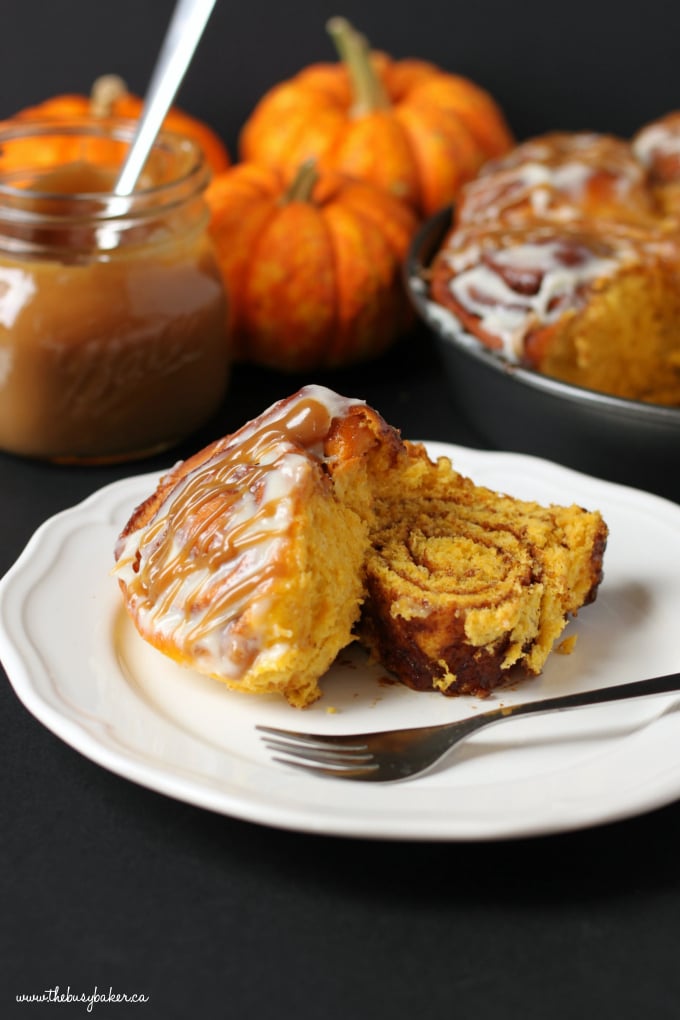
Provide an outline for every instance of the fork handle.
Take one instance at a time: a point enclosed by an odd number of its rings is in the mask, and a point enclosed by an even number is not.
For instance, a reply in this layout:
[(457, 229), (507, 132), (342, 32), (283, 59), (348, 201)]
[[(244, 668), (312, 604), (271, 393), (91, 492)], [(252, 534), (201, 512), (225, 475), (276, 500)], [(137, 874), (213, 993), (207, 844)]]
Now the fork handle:
[(521, 703), (486, 712), (476, 717), (476, 721), (481, 725), (517, 715), (564, 710), (611, 702), (628, 700), (640, 697), (672, 693), (680, 691), (680, 672), (667, 675), (617, 685), (536, 701)]

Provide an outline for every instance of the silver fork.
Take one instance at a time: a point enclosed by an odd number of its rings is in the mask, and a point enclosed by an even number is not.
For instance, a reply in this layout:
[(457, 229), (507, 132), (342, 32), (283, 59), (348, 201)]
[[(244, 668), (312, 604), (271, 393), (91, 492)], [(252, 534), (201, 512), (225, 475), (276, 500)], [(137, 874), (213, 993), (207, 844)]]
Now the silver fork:
[(257, 726), (267, 747), (275, 754), (274, 760), (315, 775), (340, 779), (373, 782), (394, 782), (404, 780), (428, 771), (459, 743), (476, 731), (516, 716), (534, 713), (546, 713), (648, 696), (672, 693), (680, 690), (680, 672), (669, 675), (558, 697), (504, 707), (450, 723), (424, 727), (343, 735), (309, 733), (265, 726)]

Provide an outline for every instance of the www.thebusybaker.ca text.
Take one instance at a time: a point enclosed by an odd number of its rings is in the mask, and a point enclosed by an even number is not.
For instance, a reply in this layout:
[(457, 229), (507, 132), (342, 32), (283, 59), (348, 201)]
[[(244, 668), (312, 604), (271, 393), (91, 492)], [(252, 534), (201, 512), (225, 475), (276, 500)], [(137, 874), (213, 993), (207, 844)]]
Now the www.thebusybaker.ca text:
[(101, 1003), (145, 1003), (149, 1002), (149, 996), (142, 993), (136, 993), (114, 992), (111, 986), (107, 992), (100, 992), (96, 985), (93, 992), (87, 993), (72, 993), (69, 985), (63, 993), (58, 985), (39, 993), (23, 993), (15, 995), (17, 1003), (81, 1003), (85, 1005), (88, 1012), (92, 1012), (94, 1005)]

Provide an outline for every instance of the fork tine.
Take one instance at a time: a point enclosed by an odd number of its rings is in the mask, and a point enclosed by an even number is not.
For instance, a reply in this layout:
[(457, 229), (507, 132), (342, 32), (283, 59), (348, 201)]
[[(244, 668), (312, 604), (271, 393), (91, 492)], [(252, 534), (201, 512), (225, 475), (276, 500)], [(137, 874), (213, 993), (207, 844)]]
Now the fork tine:
[(295, 758), (300, 758), (305, 761), (325, 763), (329, 765), (362, 765), (373, 760), (373, 756), (367, 753), (348, 752), (343, 748), (310, 748), (292, 744), (285, 744), (281, 741), (265, 741), (265, 746), (271, 751), (286, 755), (291, 755)]
[(379, 768), (378, 764), (369, 764), (357, 767), (325, 765), (274, 757), (273, 761), (312, 775), (328, 778), (355, 779), (371, 779)]
[(264, 734), (294, 742), (295, 746), (305, 744), (322, 748), (331, 747), (341, 747), (347, 750), (364, 751), (368, 749), (365, 741), (355, 735), (314, 734), (272, 727), (257, 725), (256, 730)]
[(372, 756), (368, 748), (358, 748), (309, 743), (303, 744), (295, 739), (284, 739), (266, 734), (261, 738), (267, 750), (281, 752), (286, 755), (292, 755), (297, 758), (304, 758), (309, 761), (334, 762), (340, 763), (351, 762), (363, 762), (370, 761)]

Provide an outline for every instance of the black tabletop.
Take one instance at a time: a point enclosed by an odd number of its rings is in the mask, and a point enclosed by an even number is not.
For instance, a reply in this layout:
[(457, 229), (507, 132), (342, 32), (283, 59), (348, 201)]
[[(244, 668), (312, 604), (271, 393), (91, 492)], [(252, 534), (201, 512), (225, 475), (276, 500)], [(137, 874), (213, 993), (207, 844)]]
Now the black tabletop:
[[(340, 838), (279, 830), (212, 813), (137, 786), (95, 764), (50, 733), (24, 708), (2, 673), (0, 685), (0, 875), (0, 1017), (88, 1015), (86, 1001), (28, 1003), (19, 996), (141, 995), (147, 1002), (92, 1003), (91, 1016), (274, 1018), (340, 1020), (375, 1017), (674, 1018), (680, 1009), (679, 927), (680, 907), (680, 805), (671, 805), (628, 820), (571, 833), (506, 841), (429, 843)], [(637, 8), (578, 0), (560, 8), (492, 2), (447, 9), (429, 0), (407, 9), (370, 0), (339, 11), (313, 3), (220, 5), (181, 95), (182, 103), (212, 122), (232, 144), (244, 114), (265, 88), (313, 60), (333, 59), (322, 27), (328, 15), (344, 12), (380, 47), (399, 56), (416, 55), (469, 74), (502, 98), (518, 136), (558, 127), (632, 132), (640, 123), (677, 106), (678, 9), (657, 0)], [(0, 43), (0, 117), (56, 92), (83, 91), (101, 71), (119, 71), (141, 92), (172, 7), (166, 0), (120, 0), (114, 5), (89, 4), (86, 0), (25, 1), (5, 6)], [(219, 415), (170, 456), (110, 468), (57, 467), (0, 454), (0, 575), (12, 565), (35, 529), (47, 518), (118, 478), (163, 467), (229, 430), (309, 380), (238, 365)], [(437, 439), (480, 448), (487, 444), (456, 412), (429, 336), (417, 328), (374, 364), (313, 379), (370, 402), (407, 437)]]

